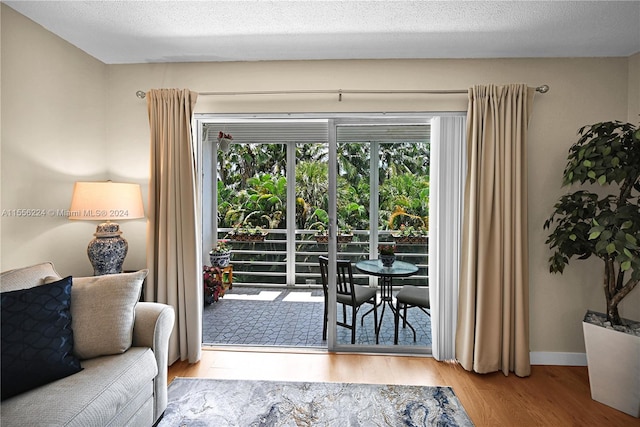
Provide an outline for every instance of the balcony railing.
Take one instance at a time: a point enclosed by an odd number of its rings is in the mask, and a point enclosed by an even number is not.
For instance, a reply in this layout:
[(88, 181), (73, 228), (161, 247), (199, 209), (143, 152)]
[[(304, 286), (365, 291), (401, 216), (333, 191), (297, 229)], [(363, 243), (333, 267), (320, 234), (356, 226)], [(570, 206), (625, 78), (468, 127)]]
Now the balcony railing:
[[(233, 247), (231, 260), (234, 270), (234, 285), (263, 286), (321, 287), (321, 279), (318, 261), (318, 256), (327, 254), (327, 243), (317, 243), (314, 237), (315, 230), (296, 230), (295, 247), (295, 283), (287, 283), (287, 229), (270, 229), (264, 241), (255, 242), (241, 241), (230, 241)], [(396, 256), (398, 260), (409, 262), (419, 266), (418, 274), (405, 279), (398, 279), (406, 283), (428, 285), (428, 244), (397, 244)], [(354, 263), (363, 259), (369, 259), (369, 230), (354, 230), (352, 242), (338, 244), (338, 258), (349, 259)], [(354, 278), (357, 284), (369, 284), (372, 279), (354, 268)], [(379, 242), (393, 242), (390, 231), (379, 231)], [(218, 229), (218, 238), (223, 239), (231, 229)]]

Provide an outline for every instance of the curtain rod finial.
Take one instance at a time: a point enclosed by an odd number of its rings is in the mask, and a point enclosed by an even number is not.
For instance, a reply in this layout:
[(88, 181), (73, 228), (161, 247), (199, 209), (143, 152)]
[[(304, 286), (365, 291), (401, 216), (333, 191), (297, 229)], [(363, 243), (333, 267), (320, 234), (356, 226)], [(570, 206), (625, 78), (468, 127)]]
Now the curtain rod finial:
[(136, 93), (136, 96), (141, 99), (144, 99), (146, 97), (146, 93), (144, 91), (140, 90), (139, 89)]
[(548, 85), (542, 85), (538, 87), (537, 86), (536, 91), (543, 94), (548, 92), (550, 88), (549, 87)]

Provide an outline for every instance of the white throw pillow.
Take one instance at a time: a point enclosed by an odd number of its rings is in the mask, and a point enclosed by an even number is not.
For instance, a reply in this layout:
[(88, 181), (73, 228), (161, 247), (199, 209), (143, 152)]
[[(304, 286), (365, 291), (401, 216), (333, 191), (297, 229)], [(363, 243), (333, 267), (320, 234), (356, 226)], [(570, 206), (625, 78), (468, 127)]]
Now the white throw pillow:
[(137, 272), (87, 277), (73, 277), (71, 293), (71, 306), (72, 326), (74, 337), (74, 354), (81, 359), (87, 359), (100, 356), (123, 353), (132, 346), (133, 330), (135, 315), (135, 306), (139, 300), (143, 282), (149, 271), (145, 269)]

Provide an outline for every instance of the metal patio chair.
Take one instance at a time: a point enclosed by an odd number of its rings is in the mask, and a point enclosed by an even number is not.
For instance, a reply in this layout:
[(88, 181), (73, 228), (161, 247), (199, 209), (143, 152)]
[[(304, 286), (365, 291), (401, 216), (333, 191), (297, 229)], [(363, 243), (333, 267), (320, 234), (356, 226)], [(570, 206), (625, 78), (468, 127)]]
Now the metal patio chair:
[[(347, 260), (337, 260), (336, 298), (338, 303), (343, 305), (343, 322), (336, 321), (336, 324), (351, 330), (351, 343), (355, 345), (356, 329), (356, 316), (360, 307), (365, 304), (372, 304), (374, 315), (374, 332), (377, 332), (377, 320), (376, 289), (364, 286), (354, 284), (351, 262)], [(326, 341), (328, 318), (328, 265), (329, 261), (326, 256), (319, 256), (320, 269), (321, 273), (324, 293), (324, 315), (323, 338)], [(351, 324), (347, 323), (346, 307), (351, 306)]]
[[(400, 317), (403, 318), (403, 328), (405, 328), (408, 324), (413, 333), (414, 341), (416, 343), (416, 332), (412, 325), (407, 323), (407, 308), (417, 307), (430, 317), (430, 312), (429, 287), (419, 287), (411, 285), (404, 285), (396, 296), (396, 306), (394, 324), (395, 328), (394, 337), (394, 344), (398, 344), (399, 324)], [(403, 310), (403, 315), (400, 316), (400, 311)]]

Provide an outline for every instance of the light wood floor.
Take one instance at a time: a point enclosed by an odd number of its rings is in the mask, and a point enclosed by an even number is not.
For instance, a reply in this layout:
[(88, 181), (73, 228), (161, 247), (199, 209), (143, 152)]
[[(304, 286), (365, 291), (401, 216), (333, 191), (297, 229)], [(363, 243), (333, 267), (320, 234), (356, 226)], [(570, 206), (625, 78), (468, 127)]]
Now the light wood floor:
[(531, 377), (519, 378), (512, 374), (506, 377), (501, 373), (481, 375), (467, 372), (457, 364), (439, 362), (429, 357), (347, 354), (338, 354), (321, 351), (248, 350), (204, 349), (201, 361), (195, 364), (177, 362), (169, 368), (169, 383), (176, 377), (202, 377), (206, 378), (330, 382), (424, 385), (439, 385), (452, 387), (474, 424), (479, 427), (486, 426), (578, 426), (625, 427), (640, 426), (640, 420), (592, 400), (590, 396), (587, 367), (549, 366), (533, 366)]

